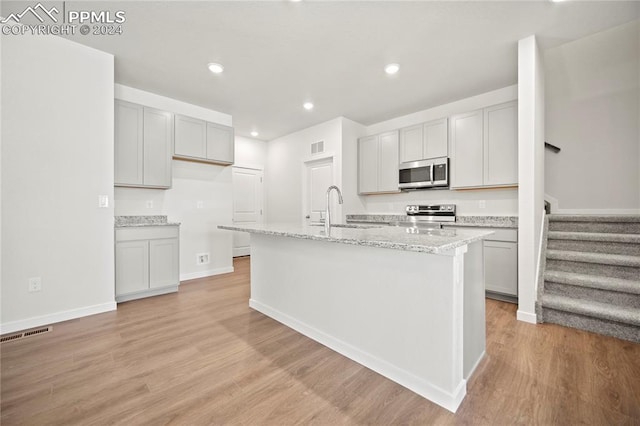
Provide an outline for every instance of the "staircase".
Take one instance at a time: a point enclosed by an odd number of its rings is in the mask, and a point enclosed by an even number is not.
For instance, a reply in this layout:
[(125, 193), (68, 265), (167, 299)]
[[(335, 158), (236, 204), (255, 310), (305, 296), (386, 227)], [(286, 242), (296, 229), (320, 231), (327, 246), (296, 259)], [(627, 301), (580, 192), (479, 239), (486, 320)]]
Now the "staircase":
[(538, 293), (538, 321), (553, 323), (616, 337), (640, 343), (640, 215), (610, 215), (602, 216), (580, 215), (547, 215), (548, 224), (544, 279)]

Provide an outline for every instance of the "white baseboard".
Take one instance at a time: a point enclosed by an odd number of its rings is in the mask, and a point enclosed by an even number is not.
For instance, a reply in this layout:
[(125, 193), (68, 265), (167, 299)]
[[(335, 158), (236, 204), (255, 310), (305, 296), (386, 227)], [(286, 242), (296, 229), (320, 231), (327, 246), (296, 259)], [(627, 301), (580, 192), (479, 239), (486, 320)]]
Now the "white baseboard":
[(535, 313), (531, 313), (519, 310), (517, 312), (517, 320), (529, 323), (536, 324), (537, 322), (537, 318)]
[(250, 255), (250, 247), (242, 247), (238, 248), (234, 247), (233, 250), (233, 257), (246, 256)]
[(116, 301), (75, 309), (26, 319), (4, 323), (0, 325), (0, 334), (5, 334), (56, 323), (92, 315), (116, 310)]
[(224, 267), (208, 270), (182, 274), (180, 276), (180, 281), (183, 281), (212, 276), (234, 272), (233, 265), (228, 267)]
[(249, 306), (254, 309), (270, 317), (337, 352), (403, 386), (450, 411), (455, 413), (466, 394), (466, 380), (462, 379), (454, 391), (450, 393), (410, 373), (334, 337), (312, 327), (292, 317), (250, 298)]
[(487, 350), (483, 351), (481, 355), (477, 360), (476, 362), (464, 379), (467, 380), (472, 376), (479, 365), (486, 355), (486, 351)]

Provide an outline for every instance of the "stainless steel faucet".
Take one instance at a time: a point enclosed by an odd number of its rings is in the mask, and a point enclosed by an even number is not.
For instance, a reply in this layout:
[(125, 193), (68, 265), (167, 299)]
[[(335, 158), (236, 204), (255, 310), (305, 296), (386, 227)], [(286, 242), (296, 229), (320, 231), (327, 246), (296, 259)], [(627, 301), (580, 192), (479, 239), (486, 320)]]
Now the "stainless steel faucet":
[(328, 188), (326, 195), (326, 209), (324, 226), (326, 235), (329, 235), (331, 224), (330, 196), (332, 190), (334, 189), (337, 191), (339, 199), (338, 198), (339, 204), (343, 204), (343, 198), (340, 190), (337, 186), (333, 185)]

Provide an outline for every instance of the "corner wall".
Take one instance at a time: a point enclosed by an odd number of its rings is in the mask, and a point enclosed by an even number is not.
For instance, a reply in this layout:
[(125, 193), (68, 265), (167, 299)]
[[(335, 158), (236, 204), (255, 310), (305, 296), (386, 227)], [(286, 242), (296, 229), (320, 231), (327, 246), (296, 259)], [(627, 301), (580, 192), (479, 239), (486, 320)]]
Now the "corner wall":
[(542, 60), (535, 36), (530, 36), (518, 42), (518, 133), (519, 143), (518, 162), (519, 192), (518, 196), (519, 222), (518, 249), (518, 307), (517, 316), (518, 320), (532, 323), (536, 323), (535, 305), (542, 226), (544, 215), (544, 133), (545, 129), (544, 114), (544, 72)]
[[(6, 333), (115, 309), (114, 272), (113, 189), (114, 80), (112, 55), (55, 36), (27, 35), (2, 35), (2, 111), (2, 163), (1, 167), (2, 223), (1, 332)], [(28, 293), (28, 280), (32, 277), (42, 277), (42, 291)], [(109, 200), (109, 208), (98, 208), (98, 195), (106, 195)]]
[[(115, 189), (115, 215), (167, 215), (170, 221), (181, 222), (180, 233), (180, 280), (184, 280), (225, 273), (233, 271), (232, 258), (232, 233), (217, 229), (218, 225), (232, 223), (232, 167), (177, 160), (172, 160), (172, 188), (167, 190), (119, 187)], [(129, 87), (115, 84), (115, 93), (116, 98), (225, 125), (232, 126), (232, 119), (229, 115)], [(196, 257), (197, 253), (210, 253), (210, 261), (209, 265), (196, 265)]]
[[(342, 185), (342, 117), (334, 119), (288, 135), (269, 141), (267, 145), (267, 167), (265, 171), (267, 222), (282, 222), (303, 223), (303, 190), (302, 185), (305, 168), (304, 162), (325, 157), (330, 153), (334, 155), (334, 183), (338, 186)], [(324, 153), (311, 155), (311, 144), (324, 140)], [(342, 213), (338, 210), (336, 217), (342, 217)]]
[(547, 141), (562, 148), (561, 153), (546, 152), (545, 184), (547, 194), (558, 200), (558, 213), (640, 213), (640, 25), (638, 20), (544, 51), (546, 87), (546, 103)]

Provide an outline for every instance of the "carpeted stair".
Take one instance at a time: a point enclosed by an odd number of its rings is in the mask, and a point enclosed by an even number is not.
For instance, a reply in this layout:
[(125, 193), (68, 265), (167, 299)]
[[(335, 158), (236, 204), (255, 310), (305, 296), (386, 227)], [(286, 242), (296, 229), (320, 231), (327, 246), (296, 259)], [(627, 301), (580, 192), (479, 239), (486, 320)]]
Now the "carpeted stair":
[(586, 330), (640, 343), (640, 215), (547, 215), (548, 225), (545, 258), (544, 281), (539, 289), (538, 304), (538, 320)]

